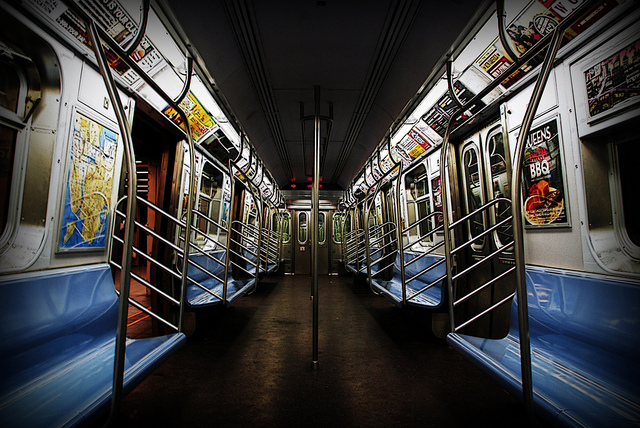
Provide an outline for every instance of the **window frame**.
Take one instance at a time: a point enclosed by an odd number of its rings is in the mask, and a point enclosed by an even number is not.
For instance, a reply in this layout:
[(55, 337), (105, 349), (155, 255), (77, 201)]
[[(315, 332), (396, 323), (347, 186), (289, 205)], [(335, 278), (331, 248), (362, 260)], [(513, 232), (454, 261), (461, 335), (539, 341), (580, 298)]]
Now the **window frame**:
[[(493, 166), (491, 162), (492, 157), (495, 152), (495, 143), (493, 153), (491, 151), (491, 142), (494, 137), (502, 136), (504, 169), (507, 179), (507, 186), (510, 186), (511, 169), (510, 160), (510, 152), (508, 144), (508, 137), (506, 136), (502, 125), (497, 125), (489, 130), (486, 136), (486, 141), (483, 142), (485, 159), (486, 158), (488, 175), (487, 182), (489, 195), (485, 195), (485, 199), (492, 201), (500, 197), (511, 199), (509, 192), (501, 196), (496, 196), (494, 179), (500, 175), (494, 175)], [(500, 239), (498, 228), (492, 232), (493, 241), (498, 249), (508, 245), (513, 241), (513, 232), (510, 241), (504, 242)], [(498, 218), (498, 211), (500, 203), (491, 207), (489, 220), (491, 227), (503, 220)], [(512, 215), (512, 209), (510, 204), (507, 216)], [(507, 223), (502, 227), (509, 227), (512, 223)], [(512, 248), (505, 253), (513, 253)]]
[[(318, 244), (321, 245), (326, 243), (327, 239), (327, 232), (326, 234), (327, 226), (327, 216), (326, 212), (322, 211), (318, 211)], [(321, 228), (321, 223), (320, 219), (323, 218), (322, 223), (325, 226)]]
[[(291, 240), (291, 213), (287, 210), (285, 210), (285, 211), (281, 213), (282, 218), (281, 222), (282, 232), (282, 243), (284, 244), (288, 244)], [(287, 234), (287, 239), (285, 240), (285, 228), (286, 226)], [(286, 225), (285, 227), (285, 223), (286, 221)]]
[(635, 144), (640, 144), (640, 138), (636, 137), (609, 142), (608, 146), (609, 154), (609, 183), (611, 191), (611, 200), (614, 231), (623, 252), (629, 257), (637, 261), (640, 260), (640, 246), (632, 240), (627, 231), (623, 191), (622, 186), (622, 174), (620, 168), (619, 147), (624, 144)]
[[(342, 228), (345, 216), (343, 212), (334, 212), (332, 216), (332, 237), (333, 243), (338, 244), (342, 243), (343, 232)], [(340, 240), (336, 239), (336, 231), (338, 231), (340, 235)], [(338, 224), (335, 224), (337, 220)]]
[(18, 78), (19, 87), (17, 97), (16, 111), (0, 106), (0, 124), (8, 129), (15, 131), (13, 152), (12, 169), (9, 175), (10, 182), (7, 188), (7, 214), (5, 223), (0, 231), (0, 254), (5, 252), (11, 246), (9, 245), (18, 229), (20, 219), (21, 203), (24, 191), (24, 183), (28, 150), (28, 136), (29, 132), (28, 123), (32, 120), (28, 117), (25, 123), (18, 113), (26, 109), (26, 101), (29, 88), (27, 77), (22, 67), (14, 61), (3, 61), (14, 70)]
[[(462, 172), (461, 176), (463, 184), (464, 197), (463, 202), (466, 214), (467, 215), (476, 210), (476, 208), (471, 209), (469, 201), (472, 191), (469, 181), (468, 166), (465, 157), (467, 153), (473, 150), (475, 152), (477, 159), (476, 163), (477, 167), (477, 185), (479, 192), (479, 198), (478, 207), (485, 205), (486, 197), (484, 190), (482, 164), (482, 151), (478, 143), (473, 140), (469, 140), (463, 145), (461, 153), (461, 161)], [(467, 240), (474, 240), (481, 232), (476, 235), (472, 232), (474, 231), (473, 223), (475, 216), (472, 216), (467, 222)], [(472, 244), (471, 247), (474, 251), (480, 251), (486, 246), (486, 237), (482, 237)], [(482, 217), (482, 224), (483, 230), (487, 230), (487, 220), (484, 213), (476, 214)]]
[[(308, 230), (309, 216), (307, 212), (305, 211), (299, 211), (297, 214), (297, 241), (299, 245), (304, 245), (308, 242), (309, 236)], [(301, 223), (300, 219), (301, 215), (305, 215), (304, 224), (304, 236), (305, 238), (303, 242), (300, 238), (300, 233), (302, 229), (301, 227)]]

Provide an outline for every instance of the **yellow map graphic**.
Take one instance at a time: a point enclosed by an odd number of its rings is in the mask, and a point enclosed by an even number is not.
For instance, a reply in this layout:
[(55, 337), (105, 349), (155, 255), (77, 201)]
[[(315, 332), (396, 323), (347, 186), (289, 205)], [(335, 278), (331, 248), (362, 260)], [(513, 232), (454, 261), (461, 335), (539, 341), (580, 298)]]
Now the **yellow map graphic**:
[(75, 248), (98, 248), (106, 245), (107, 222), (109, 215), (118, 135), (114, 132), (76, 111), (74, 119), (74, 125), (65, 203), (64, 209), (60, 247), (64, 249)]

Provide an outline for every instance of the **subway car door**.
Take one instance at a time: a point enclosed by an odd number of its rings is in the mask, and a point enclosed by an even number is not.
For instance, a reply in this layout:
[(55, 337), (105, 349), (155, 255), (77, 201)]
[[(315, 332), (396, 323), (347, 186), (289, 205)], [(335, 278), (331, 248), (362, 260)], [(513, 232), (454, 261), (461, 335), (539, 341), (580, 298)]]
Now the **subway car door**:
[(293, 241), (291, 233), (292, 229), (292, 212), (288, 210), (282, 211), (282, 217), (280, 225), (282, 229), (281, 234), (282, 239), (281, 246), (281, 261), (285, 274), (293, 274)]
[(294, 273), (297, 275), (311, 275), (311, 253), (310, 230), (310, 211), (293, 211), (294, 227), (293, 248), (294, 246)]
[[(508, 198), (510, 194), (509, 181), (510, 167), (507, 144), (501, 124), (496, 123), (467, 138), (457, 150), (460, 179), (460, 203), (463, 216), (470, 215), (488, 202), (501, 197)], [(488, 209), (475, 213), (466, 223), (462, 238), (463, 242), (476, 238), (478, 239), (466, 248), (459, 261), (458, 272), (463, 270), (481, 261), (512, 241), (511, 222), (507, 222), (492, 232), (482, 235), (488, 229), (510, 215), (510, 203), (499, 202)], [(464, 277), (464, 292), (470, 292), (491, 281), (513, 265), (512, 250), (479, 264)], [(508, 333), (510, 305), (504, 305), (498, 309), (484, 316), (471, 325), (465, 332), (493, 338), (502, 338)], [(466, 319), (472, 317), (501, 299), (509, 288), (513, 288), (513, 277), (509, 277), (495, 282), (495, 287), (487, 287), (468, 301), (462, 309), (462, 317)]]

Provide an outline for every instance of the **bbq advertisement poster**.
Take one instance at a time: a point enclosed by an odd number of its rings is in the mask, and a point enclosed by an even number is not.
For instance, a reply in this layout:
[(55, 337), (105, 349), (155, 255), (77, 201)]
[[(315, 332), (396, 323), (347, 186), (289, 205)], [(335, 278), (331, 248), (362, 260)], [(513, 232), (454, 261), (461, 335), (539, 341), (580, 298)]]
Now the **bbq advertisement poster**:
[(558, 117), (532, 128), (527, 137), (522, 168), (523, 212), (527, 227), (562, 226), (569, 226), (568, 220), (561, 145)]

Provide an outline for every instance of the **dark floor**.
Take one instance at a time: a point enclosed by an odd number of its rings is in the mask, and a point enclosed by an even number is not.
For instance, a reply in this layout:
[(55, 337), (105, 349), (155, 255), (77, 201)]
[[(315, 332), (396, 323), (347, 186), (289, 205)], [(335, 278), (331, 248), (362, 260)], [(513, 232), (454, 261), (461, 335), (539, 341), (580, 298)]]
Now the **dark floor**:
[(425, 327), (416, 325), (413, 318), (350, 277), (321, 276), (319, 287), (319, 367), (314, 369), (312, 363), (312, 303), (310, 299), (311, 278), (307, 276), (278, 276), (265, 278), (254, 293), (239, 300), (230, 308), (198, 316), (197, 328), (184, 347), (123, 400), (118, 426), (192, 427), (196, 426), (227, 427), (293, 426), (308, 427), (358, 426), (365, 427), (408, 426), (451, 427), (491, 426), (526, 426), (526, 421), (522, 405), (476, 368), (446, 345), (443, 340), (434, 338)]

